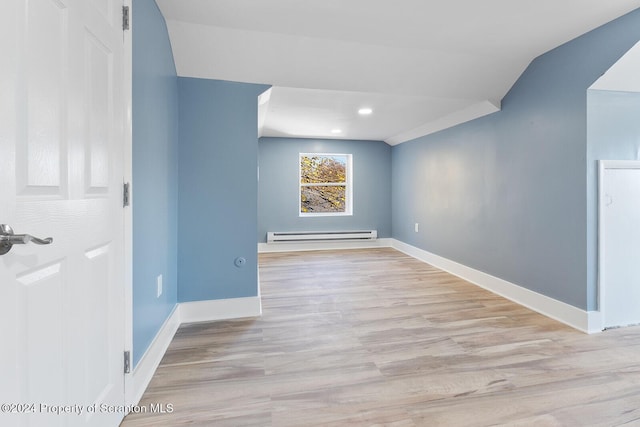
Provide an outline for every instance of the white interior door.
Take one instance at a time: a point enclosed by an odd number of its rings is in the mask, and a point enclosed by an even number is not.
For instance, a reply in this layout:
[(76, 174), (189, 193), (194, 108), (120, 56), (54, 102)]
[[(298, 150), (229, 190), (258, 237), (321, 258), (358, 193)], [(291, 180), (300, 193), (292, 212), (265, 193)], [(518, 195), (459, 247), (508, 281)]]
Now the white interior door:
[(600, 234), (601, 244), (601, 307), (605, 328), (640, 324), (640, 162), (635, 162), (634, 168), (627, 167), (617, 168), (601, 168), (601, 230)]
[[(122, 185), (124, 116), (122, 0), (8, 0), (3, 3), (0, 31), (3, 58), (0, 70), (0, 223), (9, 224), (16, 232), (54, 238), (48, 246), (17, 245), (0, 259), (0, 403), (7, 404), (0, 414), (0, 425), (17, 426), (117, 425), (124, 414), (121, 408), (108, 415), (105, 405), (124, 405), (123, 351), (124, 347), (124, 278)], [(59, 414), (56, 405), (72, 405), (62, 409), (72, 412)]]

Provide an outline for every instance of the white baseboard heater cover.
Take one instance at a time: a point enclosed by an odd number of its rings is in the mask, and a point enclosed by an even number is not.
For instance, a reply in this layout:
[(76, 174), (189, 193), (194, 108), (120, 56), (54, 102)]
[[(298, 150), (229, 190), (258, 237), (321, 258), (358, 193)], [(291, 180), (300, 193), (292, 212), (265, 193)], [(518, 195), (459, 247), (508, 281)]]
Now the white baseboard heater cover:
[(267, 232), (267, 243), (290, 242), (297, 242), (330, 241), (336, 241), (347, 240), (351, 241), (356, 240), (373, 240), (377, 239), (377, 230), (367, 230), (363, 231), (329, 231), (307, 232)]

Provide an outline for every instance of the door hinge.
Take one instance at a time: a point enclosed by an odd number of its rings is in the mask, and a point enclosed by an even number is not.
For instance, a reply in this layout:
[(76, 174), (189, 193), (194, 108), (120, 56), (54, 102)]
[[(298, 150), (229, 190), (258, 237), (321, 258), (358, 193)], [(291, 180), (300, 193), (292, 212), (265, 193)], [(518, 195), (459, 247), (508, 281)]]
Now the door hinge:
[(126, 374), (130, 373), (131, 368), (130, 351), (124, 351), (124, 373)]
[(130, 28), (130, 7), (128, 6), (123, 6), (122, 9), (122, 26), (123, 30), (129, 30)]
[(123, 190), (123, 207), (126, 207), (130, 205), (130, 183), (124, 183)]

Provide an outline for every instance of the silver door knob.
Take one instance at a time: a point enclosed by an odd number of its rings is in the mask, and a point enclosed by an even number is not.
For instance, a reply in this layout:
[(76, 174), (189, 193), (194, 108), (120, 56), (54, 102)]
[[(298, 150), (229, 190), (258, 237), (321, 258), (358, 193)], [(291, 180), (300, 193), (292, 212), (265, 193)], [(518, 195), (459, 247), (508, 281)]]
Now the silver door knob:
[(4, 224), (0, 224), (0, 256), (8, 253), (15, 244), (27, 244), (30, 242), (40, 245), (46, 245), (53, 242), (53, 238), (50, 237), (43, 239), (38, 238), (28, 234), (15, 234), (12, 228), (8, 225)]

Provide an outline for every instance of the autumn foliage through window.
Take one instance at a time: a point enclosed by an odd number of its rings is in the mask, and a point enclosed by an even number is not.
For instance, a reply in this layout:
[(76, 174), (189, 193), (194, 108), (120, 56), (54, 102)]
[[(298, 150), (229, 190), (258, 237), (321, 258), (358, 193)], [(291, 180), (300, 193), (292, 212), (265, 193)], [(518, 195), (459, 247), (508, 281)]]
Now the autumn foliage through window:
[(300, 154), (300, 214), (349, 214), (349, 179), (350, 155), (308, 154)]

